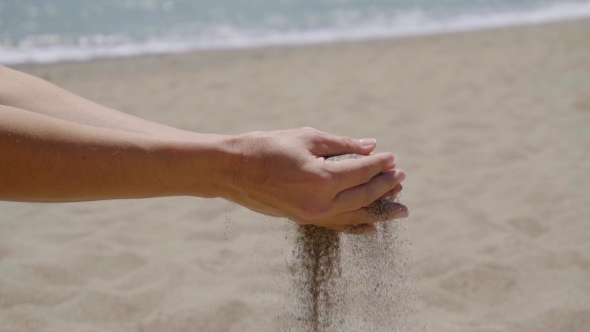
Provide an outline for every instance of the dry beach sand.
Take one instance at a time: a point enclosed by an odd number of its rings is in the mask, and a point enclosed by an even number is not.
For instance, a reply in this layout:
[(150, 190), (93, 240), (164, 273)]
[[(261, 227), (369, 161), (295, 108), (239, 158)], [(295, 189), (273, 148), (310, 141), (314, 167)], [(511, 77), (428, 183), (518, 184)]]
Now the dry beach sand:
[[(145, 118), (186, 129), (227, 134), (305, 126), (350, 136), (378, 138), (380, 151), (393, 151), (408, 175), (401, 200), (410, 207), (411, 218), (398, 224), (401, 269), (390, 274), (409, 295), (387, 304), (399, 308), (397, 331), (548, 332), (590, 331), (590, 20), (449, 35), (328, 45), (213, 52), (77, 64), (18, 67), (98, 102)], [(288, 313), (294, 301), (290, 288), (291, 226), (285, 221), (264, 217), (223, 201), (187, 197), (69, 204), (32, 204), (0, 203), (0, 331), (151, 331), (285, 331), (294, 325)]]

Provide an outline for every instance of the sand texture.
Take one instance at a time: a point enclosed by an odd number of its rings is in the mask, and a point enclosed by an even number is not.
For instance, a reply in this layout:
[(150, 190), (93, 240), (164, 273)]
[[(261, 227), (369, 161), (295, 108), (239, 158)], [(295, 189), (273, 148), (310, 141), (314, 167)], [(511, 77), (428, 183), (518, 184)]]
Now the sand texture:
[[(77, 64), (19, 67), (90, 99), (131, 114), (189, 130), (230, 134), (305, 126), (361, 138), (377, 137), (380, 151), (392, 151), (408, 176), (400, 200), (410, 208), (410, 219), (396, 224), (397, 268), (385, 276), (405, 294), (389, 302), (397, 312), (396, 331), (473, 332), (590, 332), (590, 21), (585, 21), (428, 37), (304, 47), (212, 52)], [(292, 259), (294, 226), (282, 220), (264, 217), (224, 201), (185, 197), (67, 204), (34, 204), (0, 203), (0, 332), (34, 331), (230, 332), (287, 331), (293, 327)], [(348, 314), (363, 317), (362, 302)], [(343, 255), (344, 264), (353, 264), (355, 257)]]

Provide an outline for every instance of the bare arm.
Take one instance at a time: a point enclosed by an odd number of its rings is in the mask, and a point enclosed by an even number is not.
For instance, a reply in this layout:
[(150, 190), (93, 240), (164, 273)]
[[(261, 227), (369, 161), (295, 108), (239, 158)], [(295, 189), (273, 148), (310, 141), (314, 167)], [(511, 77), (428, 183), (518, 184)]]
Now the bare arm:
[[(249, 133), (236, 136), (207, 135), (179, 130), (141, 119), (98, 105), (34, 77), (0, 66), (0, 196), (1, 200), (55, 202), (185, 195), (204, 197), (222, 197), (264, 214), (288, 218), (301, 224), (313, 224), (337, 230), (346, 230), (347, 225), (368, 224), (378, 221), (363, 208), (386, 193), (397, 194), (405, 177), (404, 171), (396, 170), (392, 153), (381, 153), (358, 159), (327, 163), (323, 157), (349, 153), (369, 155), (377, 146), (373, 140), (360, 140), (324, 133), (311, 128)], [(407, 207), (392, 204), (390, 214), (380, 217), (387, 219), (407, 217)]]
[(183, 195), (207, 197), (220, 196), (224, 182), (220, 180), (220, 153), (212, 148), (222, 140), (222, 136), (203, 136), (200, 141), (187, 141), (159, 138), (123, 131), (83, 125), (7, 106), (0, 106), (0, 199), (18, 201), (74, 201)]
[(115, 110), (93, 102), (72, 93), (42, 79), (0, 65), (0, 105), (10, 106), (60, 119), (91, 126), (114, 129), (153, 136), (176, 138), (183, 138), (193, 137), (194, 133), (189, 132), (156, 123)]

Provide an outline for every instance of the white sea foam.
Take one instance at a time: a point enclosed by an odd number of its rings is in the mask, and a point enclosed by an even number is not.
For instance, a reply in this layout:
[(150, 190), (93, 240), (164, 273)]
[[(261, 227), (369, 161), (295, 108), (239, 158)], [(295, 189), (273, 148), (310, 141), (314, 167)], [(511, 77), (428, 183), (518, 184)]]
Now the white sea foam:
[(556, 4), (522, 11), (482, 14), (464, 14), (445, 19), (435, 19), (418, 10), (401, 13), (389, 18), (379, 17), (372, 20), (354, 24), (341, 24), (336, 27), (309, 30), (269, 31), (240, 30), (227, 26), (218, 26), (199, 35), (190, 37), (171, 36), (151, 39), (143, 42), (135, 42), (123, 36), (105, 36), (99, 35), (80, 38), (74, 42), (51, 35), (29, 37), (15, 47), (0, 47), (0, 63), (11, 65), (27, 63), (53, 63), (69, 61), (85, 61), (104, 58), (120, 58), (144, 55), (156, 55), (180, 53), (201, 50), (250, 48), (265, 46), (296, 45), (410, 36), (486, 29), (510, 26), (535, 24), (580, 19), (590, 17), (590, 2)]

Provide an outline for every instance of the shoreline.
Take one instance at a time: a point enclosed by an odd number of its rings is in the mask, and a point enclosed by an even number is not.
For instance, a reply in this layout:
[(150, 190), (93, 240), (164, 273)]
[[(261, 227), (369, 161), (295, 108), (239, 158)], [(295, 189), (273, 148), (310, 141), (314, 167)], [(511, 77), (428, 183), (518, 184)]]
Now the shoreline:
[(172, 36), (155, 38), (142, 42), (133, 42), (103, 46), (99, 45), (81, 47), (71, 44), (33, 49), (0, 48), (0, 62), (12, 66), (23, 65), (72, 63), (124, 59), (149, 56), (179, 55), (196, 52), (261, 49), (271, 47), (296, 47), (316, 45), (412, 38), (493, 30), (578, 21), (590, 19), (590, 2), (556, 4), (519, 11), (482, 14), (461, 14), (451, 19), (441, 20), (434, 20), (426, 16), (410, 19), (417, 22), (379, 22), (375, 23), (367, 22), (352, 26), (319, 28), (315, 30), (272, 31), (261, 32), (235, 31), (234, 37), (178, 37)]
[(390, 44), (410, 42), (428, 42), (429, 40), (451, 38), (463, 36), (473, 36), (491, 34), (516, 32), (539, 28), (547, 28), (583, 24), (590, 21), (590, 17), (571, 20), (560, 20), (560, 21), (497, 27), (471, 30), (462, 30), (427, 34), (409, 35), (353, 40), (341, 40), (317, 43), (285, 45), (266, 45), (242, 48), (214, 49), (195, 50), (177, 53), (151, 54), (136, 55), (127, 57), (99, 58), (82, 61), (71, 60), (52, 63), (36, 63), (4, 64), (5, 66), (24, 71), (35, 71), (36, 69), (49, 68), (57, 66), (83, 66), (87, 64), (134, 62), (152, 62), (161, 59), (174, 58), (178, 59), (196, 57), (206, 58), (218, 55), (229, 56), (256, 54), (262, 52), (275, 52), (317, 49), (325, 49), (343, 47), (354, 45), (365, 45)]

